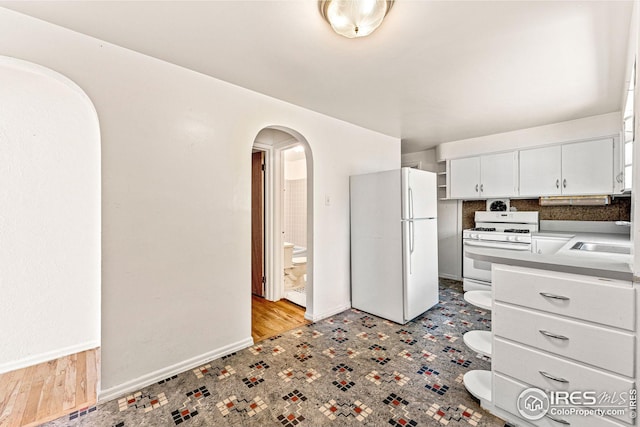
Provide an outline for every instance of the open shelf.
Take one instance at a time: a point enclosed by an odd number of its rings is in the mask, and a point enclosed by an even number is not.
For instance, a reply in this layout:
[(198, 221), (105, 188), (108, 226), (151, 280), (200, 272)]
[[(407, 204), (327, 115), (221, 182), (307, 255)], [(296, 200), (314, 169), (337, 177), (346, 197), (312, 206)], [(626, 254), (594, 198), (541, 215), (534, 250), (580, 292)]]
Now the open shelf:
[(483, 403), (491, 403), (492, 399), (492, 388), (491, 371), (483, 370), (472, 370), (464, 374), (463, 381), (468, 392)]
[(472, 291), (468, 291), (464, 293), (464, 300), (482, 309), (491, 310), (492, 306), (492, 302), (491, 291), (479, 290), (474, 290)]
[(475, 330), (467, 332), (463, 336), (463, 340), (467, 347), (474, 351), (487, 357), (491, 357), (492, 353), (492, 337), (490, 331), (485, 331)]

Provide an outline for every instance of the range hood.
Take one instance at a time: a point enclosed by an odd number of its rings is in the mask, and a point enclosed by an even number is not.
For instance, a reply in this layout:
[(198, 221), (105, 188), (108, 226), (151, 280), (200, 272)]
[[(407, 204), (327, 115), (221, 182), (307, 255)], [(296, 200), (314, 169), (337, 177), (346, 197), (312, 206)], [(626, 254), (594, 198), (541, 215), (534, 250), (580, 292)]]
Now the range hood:
[(605, 206), (611, 204), (611, 196), (607, 195), (595, 195), (593, 196), (554, 196), (540, 197), (539, 202), (539, 206)]

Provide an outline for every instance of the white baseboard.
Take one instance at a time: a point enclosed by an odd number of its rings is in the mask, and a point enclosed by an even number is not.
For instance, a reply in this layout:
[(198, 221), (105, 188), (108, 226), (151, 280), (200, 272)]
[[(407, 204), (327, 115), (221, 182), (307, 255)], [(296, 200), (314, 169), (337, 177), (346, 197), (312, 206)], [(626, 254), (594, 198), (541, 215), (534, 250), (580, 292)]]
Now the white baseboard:
[(155, 371), (110, 388), (99, 391), (98, 398), (98, 403), (103, 403), (122, 396), (128, 393), (134, 392), (172, 376), (192, 369), (224, 356), (251, 346), (254, 344), (253, 338), (249, 337), (240, 341), (211, 351), (167, 367)]
[(83, 343), (74, 345), (30, 356), (17, 360), (0, 364), (0, 374), (35, 365), (84, 351), (100, 347), (100, 342), (96, 341), (90, 341)]
[(462, 281), (462, 277), (455, 275), (447, 274), (443, 273), (439, 275), (440, 278), (451, 279), (451, 280)]
[(316, 322), (332, 316), (339, 313), (351, 308), (351, 302), (347, 303), (330, 310), (324, 312), (320, 314), (316, 314), (314, 313), (310, 314), (305, 312), (305, 319), (314, 322)]

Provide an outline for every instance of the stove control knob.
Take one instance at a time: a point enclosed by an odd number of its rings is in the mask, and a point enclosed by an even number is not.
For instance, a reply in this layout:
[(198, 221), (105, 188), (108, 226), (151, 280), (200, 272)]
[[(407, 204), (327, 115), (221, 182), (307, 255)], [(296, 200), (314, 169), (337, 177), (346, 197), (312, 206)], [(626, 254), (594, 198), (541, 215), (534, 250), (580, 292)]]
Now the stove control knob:
[(478, 237), (478, 234), (476, 233), (472, 233), (471, 235), (470, 233), (470, 238), (475, 239), (479, 238)]
[(515, 236), (508, 236), (507, 239), (509, 241), (517, 241), (517, 237)]

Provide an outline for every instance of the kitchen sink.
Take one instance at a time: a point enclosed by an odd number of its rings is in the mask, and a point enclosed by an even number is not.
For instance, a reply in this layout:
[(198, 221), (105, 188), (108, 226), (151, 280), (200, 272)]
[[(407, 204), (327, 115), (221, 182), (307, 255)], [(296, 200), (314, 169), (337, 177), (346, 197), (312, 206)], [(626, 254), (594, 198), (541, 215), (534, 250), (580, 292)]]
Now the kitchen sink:
[(582, 242), (578, 242), (569, 249), (591, 252), (599, 252), (615, 254), (631, 254), (631, 247), (627, 245), (619, 245), (603, 243)]

